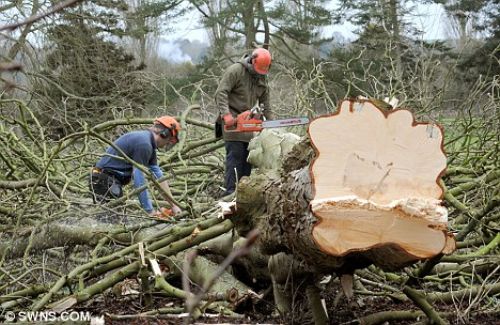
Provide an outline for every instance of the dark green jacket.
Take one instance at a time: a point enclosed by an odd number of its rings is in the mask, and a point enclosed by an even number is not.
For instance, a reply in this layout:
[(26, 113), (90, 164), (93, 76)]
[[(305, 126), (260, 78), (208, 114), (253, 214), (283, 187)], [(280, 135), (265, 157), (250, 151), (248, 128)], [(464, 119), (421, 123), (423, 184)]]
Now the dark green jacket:
[[(267, 78), (250, 71), (252, 70), (245, 58), (240, 61), (229, 66), (224, 73), (217, 89), (215, 96), (215, 100), (221, 114), (223, 115), (229, 112), (235, 117), (239, 114), (254, 107), (256, 104), (263, 105), (264, 111), (264, 115), (268, 120), (271, 116), (269, 101), (269, 88), (267, 82)], [(223, 139), (226, 141), (238, 141), (249, 142), (254, 136), (253, 132), (243, 133), (235, 133), (223, 132)]]

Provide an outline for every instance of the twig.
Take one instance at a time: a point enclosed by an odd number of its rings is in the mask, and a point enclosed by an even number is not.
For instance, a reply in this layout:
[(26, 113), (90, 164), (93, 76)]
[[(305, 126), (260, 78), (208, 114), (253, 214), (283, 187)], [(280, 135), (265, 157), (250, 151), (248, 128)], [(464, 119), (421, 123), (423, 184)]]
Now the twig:
[(5, 71), (18, 71), (22, 70), (22, 66), (20, 63), (14, 62), (12, 63), (0, 63), (0, 72)]
[(41, 14), (35, 15), (33, 15), (29, 17), (25, 20), (21, 22), (5, 25), (1, 27), (0, 26), (0, 31), (8, 30), (9, 31), (16, 29), (21, 26), (32, 23), (44, 18), (65, 8), (73, 5), (83, 0), (68, 0), (59, 3), (50, 8), (47, 12)]

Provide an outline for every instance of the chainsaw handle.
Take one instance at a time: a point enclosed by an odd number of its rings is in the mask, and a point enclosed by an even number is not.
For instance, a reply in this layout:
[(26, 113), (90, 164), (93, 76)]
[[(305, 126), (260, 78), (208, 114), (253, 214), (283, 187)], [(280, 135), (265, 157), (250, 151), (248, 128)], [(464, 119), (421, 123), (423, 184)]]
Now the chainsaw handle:
[(251, 118), (253, 114), (251, 110), (246, 110), (238, 115), (236, 119), (237, 121), (237, 122), (241, 120), (247, 120), (251, 119)]

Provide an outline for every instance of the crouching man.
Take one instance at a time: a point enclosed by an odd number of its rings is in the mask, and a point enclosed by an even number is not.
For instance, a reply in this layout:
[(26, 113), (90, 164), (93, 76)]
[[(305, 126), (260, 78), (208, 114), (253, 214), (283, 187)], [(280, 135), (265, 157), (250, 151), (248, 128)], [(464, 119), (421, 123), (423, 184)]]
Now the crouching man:
[[(178, 137), (180, 129), (180, 125), (176, 119), (170, 116), (162, 116), (155, 120), (152, 127), (146, 130), (131, 131), (121, 136), (114, 142), (114, 146), (121, 150), (117, 150), (112, 146), (108, 147), (105, 154), (96, 164), (92, 171), (90, 178), (90, 188), (95, 203), (109, 202), (110, 200), (120, 198), (123, 194), (122, 187), (132, 181), (135, 188), (142, 187), (146, 182), (143, 172), (131, 163), (132, 161), (149, 169), (157, 179), (162, 177), (163, 173), (157, 162), (157, 149), (164, 148), (168, 151), (179, 141)], [(159, 216), (164, 214), (154, 208), (146, 188), (137, 195), (143, 209), (150, 214)], [(166, 201), (171, 205), (171, 212), (175, 215), (182, 211), (171, 199), (172, 195), (167, 180), (160, 182), (162, 189), (171, 197), (165, 196)]]

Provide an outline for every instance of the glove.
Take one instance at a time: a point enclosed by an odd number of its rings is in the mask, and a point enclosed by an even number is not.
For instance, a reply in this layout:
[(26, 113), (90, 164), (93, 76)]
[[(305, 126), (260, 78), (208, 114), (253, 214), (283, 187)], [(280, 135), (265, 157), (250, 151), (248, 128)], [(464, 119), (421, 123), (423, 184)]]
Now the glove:
[(181, 213), (182, 211), (178, 206), (174, 205), (169, 209), (165, 208), (161, 208), (153, 214), (156, 216), (156, 217), (164, 219), (168, 219)]
[(227, 114), (223, 115), (224, 124), (228, 127), (234, 126), (236, 122), (234, 118), (231, 113), (225, 113)]
[(174, 215), (174, 214), (171, 209), (161, 208), (160, 209), (154, 212), (153, 215), (158, 218), (163, 219), (168, 219)]

